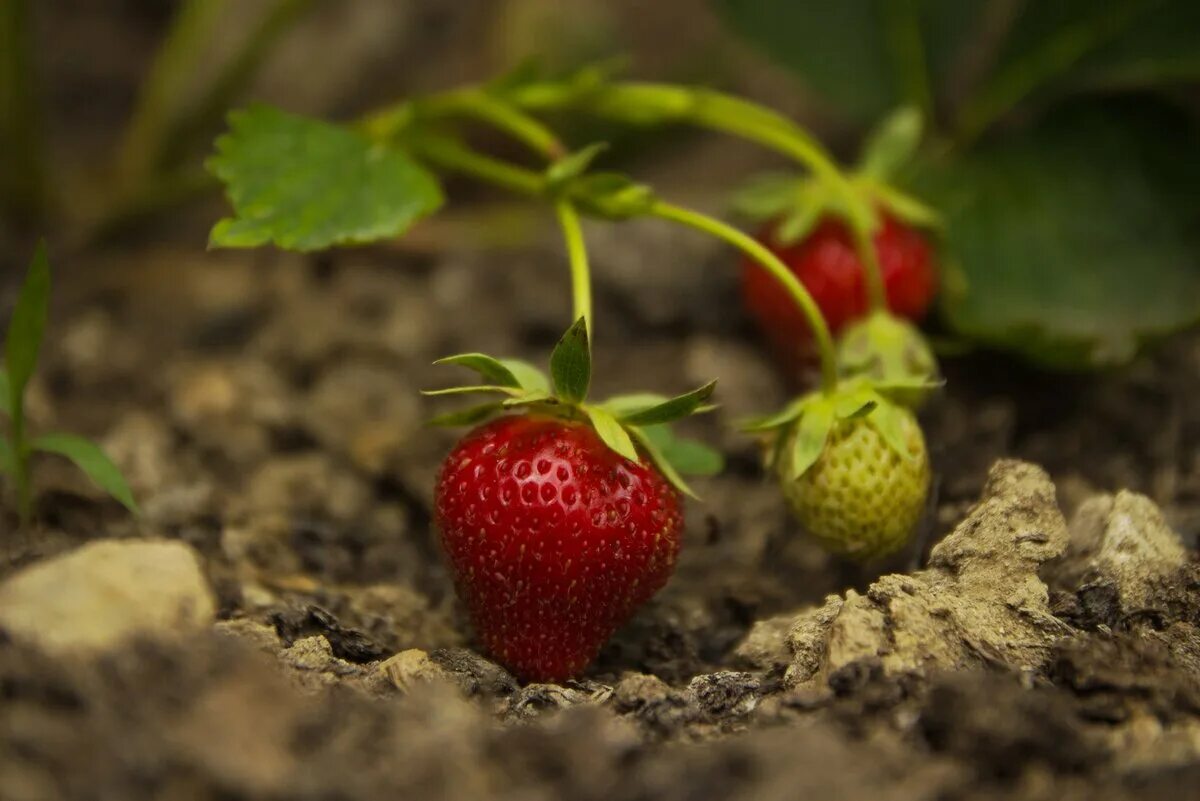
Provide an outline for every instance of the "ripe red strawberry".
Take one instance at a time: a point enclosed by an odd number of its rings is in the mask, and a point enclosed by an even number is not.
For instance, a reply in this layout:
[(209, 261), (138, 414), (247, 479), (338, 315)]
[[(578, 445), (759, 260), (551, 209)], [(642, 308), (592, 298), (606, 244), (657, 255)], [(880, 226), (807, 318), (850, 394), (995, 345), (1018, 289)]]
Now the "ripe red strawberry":
[(547, 416), (504, 416), (472, 430), (452, 451), (441, 470), (435, 494), (436, 520), (461, 598), (486, 649), (525, 681), (563, 681), (590, 664), (608, 638), (669, 580), (679, 550), (682, 524), (679, 492), (646, 460), (636, 464), (608, 447), (590, 425)]
[[(856, 251), (851, 233), (842, 220), (826, 216), (805, 238), (783, 246), (776, 241), (774, 225), (768, 227), (758, 236), (797, 276), (813, 296), (835, 336), (847, 323), (866, 315), (867, 302), (862, 265)], [(882, 212), (880, 226), (873, 239), (882, 270), (888, 306), (896, 315), (917, 321), (925, 314), (935, 294), (937, 282), (932, 249), (921, 234), (889, 213)], [(812, 337), (805, 321), (791, 300), (774, 279), (754, 261), (743, 262), (743, 296), (745, 304), (767, 338), (789, 365), (799, 365), (810, 357)]]

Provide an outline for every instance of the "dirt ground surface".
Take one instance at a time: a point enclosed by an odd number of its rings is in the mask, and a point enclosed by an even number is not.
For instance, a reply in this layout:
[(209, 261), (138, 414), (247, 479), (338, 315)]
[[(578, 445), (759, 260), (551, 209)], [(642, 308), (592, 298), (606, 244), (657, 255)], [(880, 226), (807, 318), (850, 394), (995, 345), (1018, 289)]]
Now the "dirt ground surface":
[(6, 799), (552, 799), (1044, 799), (1194, 798), (1200, 778), (1200, 575), (1194, 559), (1200, 512), (1200, 336), (1181, 335), (1122, 372), (1081, 378), (1035, 373), (991, 353), (949, 358), (947, 391), (924, 414), (938, 485), (921, 541), (886, 564), (851, 566), (826, 555), (789, 521), (776, 488), (763, 478), (755, 445), (732, 430), (739, 417), (779, 407), (788, 391), (735, 307), (736, 277), (726, 250), (652, 224), (591, 227), (597, 286), (597, 391), (678, 391), (718, 376), (721, 410), (688, 426), (730, 456), (725, 475), (698, 482), (678, 571), (667, 588), (615, 637), (585, 676), (566, 685), (522, 685), (476, 651), (444, 568), (429, 517), (433, 475), (456, 434), (422, 426), (441, 405), (416, 393), (459, 377), (429, 363), (444, 354), (480, 349), (542, 361), (565, 322), (566, 281), (557, 243), (514, 251), (445, 248), (436, 256), (376, 248), (314, 258), (137, 248), (63, 265), (43, 367), (30, 393), (31, 424), (94, 434), (125, 470), (145, 510), (137, 523), (58, 462), (39, 465), (41, 532), (20, 537), (9, 514), (0, 565), (0, 796)]

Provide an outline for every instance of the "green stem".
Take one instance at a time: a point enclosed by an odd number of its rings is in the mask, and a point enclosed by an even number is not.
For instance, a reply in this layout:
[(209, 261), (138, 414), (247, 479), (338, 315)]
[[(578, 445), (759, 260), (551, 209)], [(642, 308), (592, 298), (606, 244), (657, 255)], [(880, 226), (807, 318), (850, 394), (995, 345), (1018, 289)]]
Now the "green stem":
[(933, 121), (933, 103), (925, 54), (925, 49), (915, 0), (894, 0), (883, 5), (882, 10), (885, 16), (885, 27), (888, 49), (899, 84), (900, 93), (907, 103), (921, 110), (926, 120)]
[(554, 161), (566, 155), (568, 151), (561, 141), (543, 124), (514, 105), (498, 98), (479, 87), (469, 86), (422, 98), (416, 101), (401, 101), (368, 116), (362, 122), (374, 138), (386, 140), (392, 138), (416, 118), (434, 119), (458, 116), (476, 119), (508, 134), (548, 161)]
[(554, 84), (532, 84), (514, 91), (508, 98), (514, 105), (537, 111), (574, 106), (594, 115), (639, 125), (681, 122), (719, 131), (752, 141), (802, 164), (834, 190), (842, 201), (847, 220), (854, 233), (855, 247), (863, 264), (869, 305), (872, 310), (887, 308), (881, 269), (871, 238), (871, 214), (862, 212), (853, 185), (818, 141), (786, 116), (759, 104), (731, 95), (707, 89), (654, 83), (628, 82), (606, 85), (584, 92)]
[(590, 278), (588, 258), (579, 215), (569, 200), (561, 199), (555, 202), (555, 212), (564, 235), (569, 259), (572, 286), (573, 308), (573, 320), (585, 318), (590, 342), (594, 337)]
[(657, 201), (650, 210), (651, 215), (685, 225), (707, 233), (723, 240), (737, 248), (760, 264), (783, 286), (807, 320), (816, 341), (820, 358), (822, 377), (822, 389), (828, 394), (837, 388), (837, 373), (836, 354), (829, 328), (815, 301), (805, 287), (778, 257), (752, 237), (721, 221), (698, 212), (661, 201)]
[(276, 0), (273, 6), (264, 14), (237, 53), (227, 62), (191, 109), (173, 122), (164, 136), (162, 147), (162, 159), (170, 165), (188, 150), (197, 136), (206, 137), (212, 124), (218, 121), (244, 87), (248, 84), (277, 43), (310, 8), (316, 0)]
[(0, 208), (25, 222), (35, 219), (44, 208), (46, 166), (41, 134), (41, 121), (36, 72), (33, 63), (32, 21), (31, 4), (28, 0), (3, 0), (0, 4), (0, 202), (8, 208)]
[(443, 169), (466, 174), (517, 193), (530, 196), (540, 196), (544, 188), (544, 182), (540, 174), (478, 153), (452, 140), (442, 137), (430, 137), (412, 142), (413, 151), (421, 158)]
[(176, 13), (151, 65), (147, 78), (143, 81), (137, 105), (125, 130), (120, 150), (120, 185), (127, 190), (138, 183), (153, 170), (161, 156), (165, 135), (175, 115), (187, 81), (195, 68), (202, 47), (212, 33), (229, 0), (185, 0)]

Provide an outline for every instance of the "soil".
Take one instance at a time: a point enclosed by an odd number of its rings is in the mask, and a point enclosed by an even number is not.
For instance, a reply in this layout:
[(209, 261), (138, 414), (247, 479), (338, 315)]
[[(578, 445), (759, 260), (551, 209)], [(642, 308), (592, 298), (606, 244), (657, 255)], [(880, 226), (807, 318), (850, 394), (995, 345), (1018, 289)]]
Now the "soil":
[[(39, 466), (41, 531), (0, 538), (0, 577), (97, 539), (168, 538), (194, 547), (215, 595), (218, 622), (176, 637), (139, 639), (96, 655), (53, 656), (20, 637), (0, 638), (0, 797), (15, 799), (307, 798), (924, 799), (1193, 797), (1200, 775), (1200, 574), (1193, 560), (1200, 519), (1200, 337), (1183, 334), (1116, 374), (1066, 377), (1033, 372), (991, 352), (947, 358), (948, 389), (924, 414), (939, 488), (920, 541), (890, 562), (860, 566), (837, 561), (797, 531), (761, 470), (755, 445), (732, 431), (736, 419), (781, 405), (788, 390), (737, 310), (728, 252), (651, 223), (591, 228), (597, 286), (597, 392), (681, 390), (718, 376), (721, 410), (688, 426), (730, 456), (725, 474), (698, 482), (678, 571), (666, 589), (618, 634), (583, 678), (565, 685), (522, 685), (475, 650), (430, 529), (431, 479), (456, 434), (422, 426), (441, 405), (416, 393), (459, 377), (429, 363), (447, 353), (480, 349), (542, 361), (563, 325), (567, 289), (555, 240), (514, 251), (364, 249), (311, 258), (140, 246), (81, 256), (59, 268), (51, 335), (30, 399), (31, 423), (95, 435), (124, 468), (145, 511), (137, 522), (58, 462)], [(1139, 532), (1124, 573), (1104, 559), (1123, 509)], [(1146, 495), (1099, 496), (1125, 487)]]

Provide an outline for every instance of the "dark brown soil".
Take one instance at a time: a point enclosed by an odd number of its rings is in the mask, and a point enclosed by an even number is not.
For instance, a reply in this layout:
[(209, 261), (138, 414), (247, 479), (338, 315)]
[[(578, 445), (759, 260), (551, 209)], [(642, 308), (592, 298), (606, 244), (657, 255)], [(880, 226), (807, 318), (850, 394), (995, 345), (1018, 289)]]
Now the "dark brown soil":
[[(723, 408), (693, 428), (730, 454), (727, 473), (697, 486), (706, 503), (690, 506), (682, 562), (669, 587), (616, 637), (582, 681), (524, 687), (476, 653), (440, 560), (430, 522), (431, 477), (454, 435), (420, 425), (438, 406), (416, 392), (455, 379), (429, 362), (442, 354), (482, 348), (541, 361), (564, 323), (565, 281), (552, 239), (540, 250), (477, 252), (449, 247), (438, 257), (371, 249), (315, 259), (138, 248), (80, 260), (60, 268), (51, 340), (31, 397), (32, 422), (95, 434), (124, 466), (146, 511), (137, 524), (61, 465), (44, 463), (38, 475), (44, 529), (31, 539), (4, 536), (4, 574), (96, 538), (154, 536), (184, 540), (202, 555), (224, 622), (180, 642), (141, 642), (100, 658), (54, 659), (16, 641), (0, 640), (0, 796), (7, 799), (334, 798), (688, 799), (711, 798), (1189, 798), (1200, 780), (1200, 576), (1188, 565), (1157, 587), (1152, 608), (1127, 615), (1110, 588), (1056, 584), (1051, 607), (1070, 634), (1032, 671), (993, 661), (990, 667), (899, 676), (866, 659), (835, 672), (819, 685), (789, 685), (782, 664), (749, 663), (733, 651), (756, 621), (791, 613), (889, 571), (909, 572), (980, 496), (988, 469), (999, 456), (1019, 456), (1046, 466), (1068, 513), (1094, 491), (1131, 487), (1152, 497), (1190, 548), (1200, 527), (1200, 336), (1181, 336), (1121, 373), (1087, 377), (1044, 376), (983, 352), (948, 361), (948, 391), (925, 415), (940, 491), (924, 541), (890, 563), (863, 568), (837, 562), (798, 533), (759, 468), (754, 446), (732, 432), (732, 420), (780, 405), (786, 391), (737, 312), (728, 253), (653, 225), (590, 229), (596, 247), (598, 391), (679, 390), (716, 375)], [(405, 693), (378, 668), (383, 659), (419, 648), (442, 678)]]

